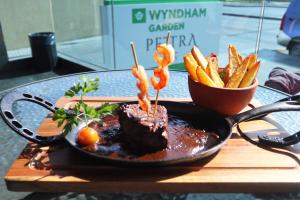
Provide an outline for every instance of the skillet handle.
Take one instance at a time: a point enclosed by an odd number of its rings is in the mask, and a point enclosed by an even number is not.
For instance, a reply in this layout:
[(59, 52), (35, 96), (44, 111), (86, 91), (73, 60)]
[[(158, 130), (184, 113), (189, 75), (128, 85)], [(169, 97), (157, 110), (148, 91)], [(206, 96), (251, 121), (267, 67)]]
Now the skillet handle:
[(229, 120), (233, 125), (245, 121), (249, 120), (259, 117), (257, 116), (261, 116), (269, 114), (273, 112), (288, 111), (300, 111), (300, 101), (288, 100), (284, 100), (286, 101), (281, 101), (277, 102), (267, 105), (262, 106), (239, 114), (234, 116), (230, 116), (225, 119)]
[(14, 91), (12, 91), (4, 96), (1, 100), (1, 105), (0, 103), (1, 111), (1, 116), (8, 126), (18, 134), (23, 137), (32, 142), (37, 143), (41, 145), (47, 145), (61, 141), (62, 137), (61, 135), (55, 136), (48, 136), (50, 137), (41, 136), (37, 134), (29, 129), (25, 127), (16, 119), (14, 114), (12, 108), (14, 102), (22, 100), (23, 101), (29, 101), (40, 105), (52, 112), (55, 112), (58, 108), (53, 104), (48, 101), (43, 99), (43, 98), (26, 93), (22, 93)]
[(290, 96), (282, 99), (277, 102), (291, 101), (300, 101), (300, 95), (292, 95), (294, 96)]
[[(294, 95), (292, 96), (291, 96), (281, 99), (275, 102), (279, 102), (292, 101), (300, 101), (300, 95)], [(263, 115), (258, 116), (254, 119), (258, 119), (262, 117), (264, 117), (268, 114), (265, 114)]]
[[(239, 114), (235, 116), (227, 117), (226, 119), (228, 120), (234, 125), (243, 121), (245, 121), (257, 118), (259, 116), (263, 116), (273, 112), (288, 111), (300, 111), (300, 101), (296, 100), (291, 100), (287, 98), (285, 98), (275, 103), (259, 107)], [(299, 142), (300, 142), (300, 132), (299, 132), (285, 138), (268, 136), (269, 135), (260, 135), (258, 136), (259, 140), (259, 143), (270, 147), (283, 147), (295, 144)]]
[(277, 147), (279, 148), (288, 146), (296, 144), (299, 142), (300, 142), (300, 131), (298, 131), (298, 132), (284, 138), (283, 137), (275, 136), (270, 136), (265, 134), (261, 135), (258, 135), (259, 142), (262, 144), (273, 147)]

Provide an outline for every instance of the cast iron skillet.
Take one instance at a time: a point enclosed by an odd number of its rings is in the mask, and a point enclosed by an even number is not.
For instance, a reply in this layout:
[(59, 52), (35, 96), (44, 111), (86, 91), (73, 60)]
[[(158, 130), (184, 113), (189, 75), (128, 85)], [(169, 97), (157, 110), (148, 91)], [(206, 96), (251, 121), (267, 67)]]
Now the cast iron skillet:
[[(65, 141), (74, 148), (85, 155), (91, 156), (94, 158), (105, 160), (112, 164), (141, 166), (162, 166), (198, 160), (211, 155), (218, 151), (226, 142), (231, 136), (232, 128), (240, 122), (250, 120), (254, 118), (274, 112), (285, 111), (300, 111), (300, 102), (298, 98), (294, 99), (293, 98), (285, 99), (272, 104), (259, 107), (233, 116), (225, 117), (215, 112), (196, 106), (191, 103), (182, 103), (176, 102), (160, 101), (159, 104), (166, 107), (170, 116), (174, 116), (188, 121), (190, 125), (198, 129), (204, 130), (210, 133), (200, 148), (190, 147), (182, 141), (178, 140), (175, 146), (181, 146), (178, 148), (169, 148), (172, 150), (164, 150), (149, 155), (127, 156), (122, 155), (117, 157), (115, 153), (104, 151), (95, 153), (85, 150), (78, 146), (76, 140), (78, 130), (84, 125), (82, 124), (73, 128), (71, 132), (65, 137), (60, 136), (54, 136), (48, 137), (40, 136), (22, 125), (15, 117), (12, 111), (12, 106), (14, 102), (22, 100), (36, 103), (46, 108), (52, 112), (58, 109), (55, 105), (40, 97), (30, 94), (17, 92), (13, 91), (5, 95), (1, 101), (1, 115), (6, 123), (17, 133), (30, 141), (43, 145), (49, 145), (53, 143)], [(261, 137), (260, 142), (269, 145), (278, 146), (282, 145), (282, 141), (278, 142), (278, 138), (273, 140), (269, 137)], [(296, 135), (288, 145), (298, 143), (300, 138)], [(112, 147), (109, 151), (119, 151), (121, 147), (117, 145)], [(67, 111), (69, 115), (73, 114), (71, 110)], [(189, 134), (186, 131), (179, 134)], [(210, 140), (214, 137), (212, 142), (205, 142)], [(169, 125), (171, 123), (169, 117)]]

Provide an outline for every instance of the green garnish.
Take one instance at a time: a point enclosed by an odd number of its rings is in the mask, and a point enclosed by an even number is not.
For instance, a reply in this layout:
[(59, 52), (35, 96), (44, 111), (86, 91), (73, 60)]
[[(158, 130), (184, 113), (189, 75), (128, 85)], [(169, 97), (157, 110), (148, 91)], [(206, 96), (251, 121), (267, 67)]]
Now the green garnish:
[(94, 79), (89, 79), (83, 76), (79, 78), (83, 81), (73, 85), (70, 89), (65, 92), (65, 96), (68, 97), (80, 96), (80, 99), (78, 103), (73, 106), (72, 110), (74, 113), (74, 115), (67, 115), (66, 110), (62, 108), (58, 109), (54, 114), (52, 118), (54, 121), (58, 120), (58, 127), (60, 127), (64, 124), (66, 124), (63, 129), (63, 134), (65, 135), (70, 132), (73, 126), (77, 126), (80, 121), (85, 121), (86, 127), (88, 124), (88, 120), (92, 119), (93, 120), (102, 123), (102, 118), (106, 116), (110, 115), (118, 108), (118, 104), (110, 104), (106, 103), (96, 109), (93, 107), (87, 105), (83, 100), (83, 96), (89, 92), (93, 91), (97, 91), (99, 84), (99, 79), (98, 77)]

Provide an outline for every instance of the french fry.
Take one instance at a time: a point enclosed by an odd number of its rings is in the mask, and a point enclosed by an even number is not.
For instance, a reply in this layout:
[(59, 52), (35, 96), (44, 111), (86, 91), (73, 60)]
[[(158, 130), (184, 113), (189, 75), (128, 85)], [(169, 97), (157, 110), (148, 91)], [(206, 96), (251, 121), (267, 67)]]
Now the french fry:
[(244, 77), (239, 86), (239, 88), (246, 87), (250, 86), (253, 82), (255, 78), (260, 67), (260, 62), (261, 61), (257, 62), (252, 66), (251, 67), (246, 73)]
[(249, 65), (251, 61), (255, 55), (249, 55), (243, 60), (242, 64), (238, 67), (230, 78), (226, 85), (227, 88), (238, 88), (244, 76), (247, 71)]
[(257, 58), (256, 54), (253, 54), (253, 55), (250, 60), (249, 62), (250, 62), (248, 66), (248, 70), (249, 70), (256, 64)]
[(208, 74), (210, 77), (214, 82), (217, 86), (218, 87), (224, 87), (224, 83), (220, 77), (217, 70), (218, 68), (218, 62), (216, 57), (209, 57), (208, 60), (208, 64), (207, 68)]
[(224, 82), (225, 76), (225, 68), (218, 68), (218, 73), (220, 77), (224, 84), (224, 86), (227, 84)]
[(240, 64), (241, 64), (243, 60), (242, 56), (238, 53), (239, 63)]
[(198, 67), (197, 61), (196, 61), (191, 53), (189, 53), (184, 56), (184, 64), (186, 69), (190, 75), (193, 80), (198, 81), (198, 78), (196, 73), (197, 65)]
[(228, 82), (228, 81), (231, 77), (235, 71), (238, 66), (241, 65), (242, 61), (242, 58), (238, 52), (235, 46), (231, 45), (229, 45), (228, 49), (229, 59), (229, 63), (227, 67), (226, 66), (225, 75), (225, 81)]
[(192, 54), (197, 62), (199, 66), (201, 66), (203, 70), (206, 70), (206, 68), (208, 64), (207, 60), (206, 59), (201, 52), (196, 46), (193, 46), (192, 51), (191, 49)]
[(217, 87), (216, 83), (214, 83), (214, 82), (202, 68), (203, 67), (198, 66), (196, 72), (198, 78), (198, 82), (202, 82), (201, 83), (206, 85), (209, 86), (213, 87)]
[(219, 68), (218, 58), (216, 54), (212, 53), (210, 55), (206, 57), (206, 61), (207, 59), (208, 63), (211, 58), (215, 64), (214, 65), (214, 66), (217, 72)]
[[(209, 75), (209, 73), (208, 64), (206, 68), (204, 71)], [(207, 61), (211, 58), (211, 55), (210, 55), (205, 58)]]
[(227, 64), (224, 68), (220, 68), (219, 67), (218, 72), (221, 78), (225, 85), (226, 85), (228, 81), (227, 77), (227, 73), (228, 65), (230, 64)]
[(214, 87), (221, 87), (232, 88), (247, 87), (251, 85), (254, 81), (260, 67), (260, 62), (257, 61), (257, 54), (248, 55), (244, 60), (237, 50), (235, 46), (229, 44), (228, 50), (229, 58), (229, 62), (224, 69), (219, 67), (217, 55), (212, 53), (205, 58), (199, 49), (195, 46), (192, 48), (191, 53), (189, 53), (184, 56), (184, 60), (185, 66), (190, 75), (192, 79), (206, 85)]
[(234, 46), (232, 45), (228, 46), (230, 47), (230, 55), (234, 57), (232, 57), (232, 62), (236, 62), (236, 65), (240, 65), (241, 64), (243, 60), (242, 57), (237, 50), (238, 49)]

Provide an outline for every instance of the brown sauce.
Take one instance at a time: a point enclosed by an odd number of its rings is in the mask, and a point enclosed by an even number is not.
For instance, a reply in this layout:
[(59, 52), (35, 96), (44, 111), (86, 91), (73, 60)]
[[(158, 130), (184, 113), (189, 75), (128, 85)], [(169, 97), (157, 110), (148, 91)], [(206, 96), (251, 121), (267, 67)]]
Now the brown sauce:
[(169, 160), (178, 159), (195, 155), (220, 143), (219, 136), (215, 133), (211, 132), (207, 132), (198, 127), (195, 127), (190, 121), (178, 116), (172, 115), (168, 116), (169, 123), (168, 124), (168, 147), (162, 150), (152, 153), (137, 155), (136, 153), (130, 152), (122, 142), (121, 138), (121, 134), (119, 128), (118, 116), (115, 115), (104, 118), (104, 125), (102, 126), (96, 123), (91, 123), (89, 126), (94, 128), (99, 134), (102, 140), (98, 145), (92, 148), (87, 147), (83, 149), (96, 154), (113, 158), (119, 159), (138, 160), (142, 160), (146, 161), (153, 160), (157, 161), (162, 160)]

